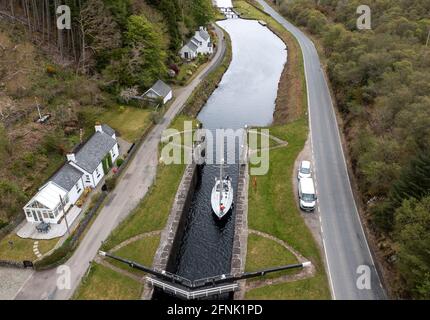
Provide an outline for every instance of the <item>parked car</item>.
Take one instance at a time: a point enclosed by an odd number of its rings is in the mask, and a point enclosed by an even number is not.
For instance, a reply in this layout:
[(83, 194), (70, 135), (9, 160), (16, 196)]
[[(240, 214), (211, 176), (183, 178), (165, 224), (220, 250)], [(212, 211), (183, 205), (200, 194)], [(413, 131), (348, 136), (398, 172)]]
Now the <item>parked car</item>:
[(310, 178), (312, 177), (311, 166), (311, 162), (309, 161), (301, 161), (298, 171), (298, 178), (299, 180), (303, 178)]
[(298, 189), (299, 200), (300, 206), (301, 209), (307, 211), (312, 211), (315, 209), (316, 205), (317, 196), (315, 190), (314, 183), (312, 178), (303, 178), (299, 180)]

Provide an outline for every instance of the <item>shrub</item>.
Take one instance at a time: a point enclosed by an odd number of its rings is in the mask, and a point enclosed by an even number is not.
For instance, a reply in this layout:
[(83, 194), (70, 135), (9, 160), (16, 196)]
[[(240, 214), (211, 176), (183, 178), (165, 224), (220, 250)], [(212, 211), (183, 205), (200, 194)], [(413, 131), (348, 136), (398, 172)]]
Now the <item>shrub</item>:
[(57, 72), (56, 68), (54, 66), (50, 65), (49, 64), (46, 68), (46, 73), (49, 75), (55, 75)]
[(124, 163), (124, 159), (120, 158), (118, 158), (116, 162), (117, 167), (122, 167), (120, 166)]
[(60, 265), (66, 261), (72, 253), (73, 252), (73, 248), (71, 244), (71, 237), (69, 237), (59, 248), (55, 250), (49, 255), (34, 263), (34, 266), (36, 270), (44, 270), (48, 269), (53, 268)]
[(110, 191), (114, 189), (116, 185), (117, 181), (117, 177), (115, 176), (111, 177), (110, 177), (106, 179), (105, 183), (108, 190)]
[(162, 116), (159, 112), (155, 111), (153, 111), (150, 116), (150, 118), (153, 124), (158, 124), (161, 120)]

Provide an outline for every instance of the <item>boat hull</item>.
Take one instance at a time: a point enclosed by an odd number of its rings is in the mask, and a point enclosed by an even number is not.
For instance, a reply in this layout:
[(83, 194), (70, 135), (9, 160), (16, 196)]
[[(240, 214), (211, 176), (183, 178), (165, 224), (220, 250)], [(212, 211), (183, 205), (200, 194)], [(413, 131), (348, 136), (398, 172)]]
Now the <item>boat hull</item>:
[(229, 179), (222, 180), (227, 187), (228, 188), (222, 188), (222, 191), (220, 195), (219, 188), (220, 182), (218, 179), (212, 191), (211, 200), (211, 204), (213, 212), (220, 220), (227, 215), (230, 211), (233, 205), (233, 190), (231, 182)]

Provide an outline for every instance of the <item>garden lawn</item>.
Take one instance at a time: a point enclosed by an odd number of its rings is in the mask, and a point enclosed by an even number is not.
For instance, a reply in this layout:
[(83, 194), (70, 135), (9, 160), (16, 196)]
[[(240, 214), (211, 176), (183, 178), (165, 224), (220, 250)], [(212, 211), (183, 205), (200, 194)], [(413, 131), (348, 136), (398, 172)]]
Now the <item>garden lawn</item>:
[[(35, 240), (29, 239), (23, 239), (19, 237), (13, 233), (11, 233), (0, 241), (0, 260), (4, 260), (21, 261), (26, 260), (33, 261), (37, 259), (37, 258), (33, 251), (33, 247)], [(59, 239), (53, 239), (51, 240), (38, 240), (39, 242), (38, 246), (39, 250), (42, 255), (48, 252), (55, 246)], [(9, 240), (13, 242), (13, 247), (11, 248), (9, 244)]]
[(137, 141), (151, 125), (151, 110), (129, 106), (116, 106), (108, 109), (92, 107), (94, 108), (87, 108), (82, 112), (86, 122), (96, 123), (96, 121), (107, 124), (117, 131), (122, 138), (132, 143)]

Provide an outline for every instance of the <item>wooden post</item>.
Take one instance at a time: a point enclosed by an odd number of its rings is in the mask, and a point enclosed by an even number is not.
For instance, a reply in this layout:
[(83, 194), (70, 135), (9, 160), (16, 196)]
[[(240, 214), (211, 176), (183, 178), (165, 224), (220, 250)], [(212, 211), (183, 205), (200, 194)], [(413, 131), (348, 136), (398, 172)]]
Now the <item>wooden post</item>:
[(63, 215), (65, 220), (67, 230), (69, 237), (70, 235), (70, 231), (67, 219), (66, 213), (64, 207), (63, 199), (62, 198), (60, 194), (60, 202), (62, 206)]
[(426, 43), (426, 48), (428, 46), (430, 38), (430, 27), (429, 30)]

